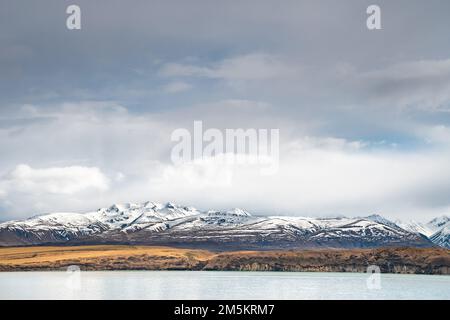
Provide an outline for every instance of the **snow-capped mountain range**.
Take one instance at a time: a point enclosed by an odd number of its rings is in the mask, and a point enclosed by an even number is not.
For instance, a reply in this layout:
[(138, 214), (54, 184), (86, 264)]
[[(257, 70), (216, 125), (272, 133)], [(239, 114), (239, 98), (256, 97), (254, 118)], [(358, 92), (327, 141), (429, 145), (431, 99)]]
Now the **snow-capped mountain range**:
[(11, 246), (60, 244), (134, 244), (212, 247), (217, 249), (238, 248), (263, 248), (270, 249), (322, 247), (335, 248), (397, 246), (413, 246), (422, 247), (438, 245), (450, 249), (449, 231), (450, 225), (448, 216), (437, 218), (424, 225), (416, 222), (393, 222), (379, 215), (355, 218), (318, 218), (283, 216), (254, 216), (242, 209), (234, 209), (226, 211), (201, 211), (191, 207), (181, 206), (171, 203), (163, 204), (151, 202), (138, 204), (116, 204), (110, 207), (83, 214), (77, 213), (55, 213), (37, 216), (24, 220), (0, 223), (0, 246)]
[(437, 218), (436, 218), (425, 224), (413, 221), (405, 222), (401, 222), (397, 221), (397, 224), (404, 229), (411, 232), (424, 235), (430, 239), (435, 244), (443, 247), (450, 248), (450, 218), (447, 216), (442, 216)]

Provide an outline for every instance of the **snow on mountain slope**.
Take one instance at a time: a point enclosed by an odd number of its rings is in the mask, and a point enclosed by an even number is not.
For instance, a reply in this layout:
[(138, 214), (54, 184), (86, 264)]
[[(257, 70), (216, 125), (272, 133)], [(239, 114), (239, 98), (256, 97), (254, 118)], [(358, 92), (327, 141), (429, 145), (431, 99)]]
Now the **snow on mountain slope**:
[(20, 225), (26, 227), (39, 227), (60, 226), (62, 225), (70, 227), (75, 227), (87, 225), (91, 223), (96, 221), (96, 219), (92, 218), (85, 214), (73, 213), (53, 213), (49, 214), (43, 215), (33, 217), (22, 221), (13, 221), (9, 223), (7, 222), (3, 224), (11, 224)]
[(436, 232), (437, 231), (438, 231), (445, 227), (450, 225), (450, 217), (443, 215), (445, 216), (438, 217), (432, 220), (426, 224), (427, 227)]
[(97, 220), (108, 226), (109, 230), (118, 230), (133, 227), (145, 227), (151, 224), (177, 219), (201, 213), (194, 208), (179, 206), (172, 203), (168, 203), (164, 205), (152, 202), (146, 202), (142, 204), (124, 204), (114, 205), (108, 208), (99, 209), (98, 211), (86, 214), (91, 218)]
[(368, 247), (397, 245), (426, 246), (432, 243), (415, 233), (403, 229), (381, 216), (371, 216), (364, 218), (318, 218), (275, 216), (253, 216), (243, 209), (234, 209), (226, 211), (200, 211), (194, 208), (168, 203), (164, 205), (152, 202), (147, 202), (140, 204), (118, 204), (85, 214), (67, 213), (59, 213), (40, 216), (21, 221), (13, 221), (0, 224), (0, 246), (60, 243), (119, 243), (200, 245), (204, 244), (223, 245), (231, 244), (241, 247), (308, 247), (315, 246), (338, 247)]
[(396, 224), (405, 230), (409, 231), (409, 232), (421, 234), (427, 236), (425, 237), (429, 237), (436, 231), (429, 227), (425, 224), (412, 220), (404, 222), (402, 221), (396, 221)]
[(446, 216), (441, 216), (430, 221), (427, 225), (430, 229), (436, 231), (428, 238), (434, 243), (438, 245), (443, 247), (450, 248), (450, 217)]
[(389, 226), (394, 229), (398, 229), (399, 227), (399, 225), (384, 217), (380, 215), (376, 214), (374, 214), (366, 217), (364, 218), (378, 223), (380, 223)]
[(449, 232), (450, 226), (450, 217), (443, 215), (445, 216), (438, 217), (425, 224), (418, 222), (412, 220), (407, 222), (397, 221), (396, 223), (402, 228), (413, 233), (425, 235), (427, 237), (434, 243), (440, 246), (449, 248), (450, 246)]
[(149, 202), (141, 204), (117, 204), (107, 208), (102, 208), (97, 211), (84, 214), (74, 213), (56, 213), (32, 217), (28, 219), (20, 221), (11, 221), (0, 224), (0, 245), (4, 245), (16, 241), (17, 245), (24, 244), (50, 243), (57, 242), (71, 241), (90, 236), (100, 235), (115, 231), (135, 231), (163, 221), (168, 221), (200, 213), (196, 209), (188, 207), (179, 206), (169, 203), (165, 205)]
[(450, 226), (447, 225), (445, 226), (430, 237), (430, 240), (434, 243), (440, 246), (450, 249)]

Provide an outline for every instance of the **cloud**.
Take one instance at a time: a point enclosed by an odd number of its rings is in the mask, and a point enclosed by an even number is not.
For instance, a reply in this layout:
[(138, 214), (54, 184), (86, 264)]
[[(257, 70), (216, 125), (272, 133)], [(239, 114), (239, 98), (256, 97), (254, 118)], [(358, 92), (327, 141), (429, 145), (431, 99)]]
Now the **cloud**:
[(153, 182), (164, 188), (170, 188), (170, 186), (179, 185), (191, 186), (192, 188), (196, 189), (208, 187), (226, 187), (232, 185), (232, 165), (227, 164), (221, 156), (216, 157), (207, 157), (198, 159), (185, 163), (174, 165), (164, 165), (160, 176), (156, 176), (151, 177), (152, 184)]
[[(374, 67), (368, 71), (366, 66), (358, 66), (354, 63), (335, 62), (329, 66), (308, 65), (302, 60), (287, 56), (262, 53), (250, 53), (242, 55), (233, 56), (207, 63), (168, 63), (163, 65), (159, 72), (161, 76), (172, 78), (203, 78), (221, 81), (235, 92), (244, 93), (249, 96), (260, 97), (262, 92), (273, 97), (286, 99), (295, 106), (298, 114), (312, 118), (328, 118), (331, 113), (352, 106), (361, 114), (371, 113), (375, 107), (380, 115), (411, 110), (423, 112), (450, 112), (450, 59), (432, 60), (412, 60)], [(340, 115), (341, 120), (352, 119), (352, 114)], [(317, 106), (317, 111), (311, 106)]]
[[(0, 176), (13, 179), (0, 184), (0, 212), (10, 217), (31, 215), (41, 211), (70, 210), (83, 211), (120, 201), (169, 200), (204, 207), (240, 205), (270, 213), (281, 210), (300, 215), (339, 211), (344, 214), (364, 214), (373, 209), (410, 215), (414, 212), (434, 212), (448, 207), (449, 188), (445, 189), (449, 162), (450, 42), (444, 40), (448, 34), (450, 2), (438, 1), (431, 3), (415, 0), (379, 1), (384, 11), (383, 32), (369, 32), (364, 24), (368, 1), (292, 1), (274, 9), (274, 1), (210, 2), (137, 1), (123, 13), (125, 4), (111, 5), (111, 1), (102, 0), (103, 6), (88, 0), (78, 0), (87, 19), (89, 32), (68, 33), (60, 16), (66, 5), (60, 1), (45, 1), (45, 5), (14, 1), (3, 10), (9, 27), (0, 28), (1, 49), (0, 57)], [(252, 167), (222, 168), (213, 158), (179, 168), (170, 163), (171, 131), (181, 127), (191, 130), (194, 120), (203, 120), (205, 128), (280, 128), (280, 170), (278, 176), (262, 177)], [(36, 177), (48, 168), (96, 168), (110, 180), (108, 190), (77, 191), (48, 179), (42, 190), (37, 187)], [(11, 176), (19, 163), (27, 163), (32, 173), (23, 184)], [(222, 182), (233, 172), (232, 186), (210, 186), (217, 169)], [(52, 42), (39, 41), (43, 29)], [(211, 23), (205, 27), (205, 15)]]
[(168, 77), (198, 77), (227, 80), (229, 81), (238, 80), (266, 80), (289, 75), (293, 72), (292, 68), (285, 64), (281, 58), (276, 56), (260, 53), (252, 53), (233, 57), (225, 59), (207, 66), (200, 66), (189, 64), (169, 63), (164, 65), (160, 71), (160, 75)]
[[(347, 139), (332, 135), (319, 135), (312, 132), (299, 133), (298, 128), (305, 125), (297, 118), (287, 121), (275, 112), (276, 108), (262, 101), (231, 99), (198, 105), (186, 109), (172, 110), (165, 115), (134, 114), (112, 102), (97, 102), (64, 103), (64, 109), (57, 106), (27, 106), (18, 110), (15, 116), (50, 119), (45, 122), (21, 124), (21, 130), (11, 135), (12, 128), (0, 129), (0, 143), (5, 154), (0, 160), (3, 168), (8, 168), (1, 181), (3, 211), (10, 217), (28, 216), (45, 211), (86, 211), (118, 202), (153, 200), (158, 201), (172, 201), (204, 208), (226, 208), (230, 206), (241, 206), (253, 212), (266, 214), (283, 213), (298, 215), (325, 215), (339, 213), (350, 215), (361, 215), (375, 211), (392, 216), (439, 214), (448, 206), (449, 177), (447, 168), (450, 161), (450, 134), (447, 126), (425, 126), (411, 128), (411, 134), (430, 142), (429, 148), (406, 150), (385, 143), (360, 139)], [(280, 128), (280, 160), (278, 173), (272, 176), (261, 175), (261, 166), (244, 165), (226, 166), (217, 159), (200, 159), (184, 165), (173, 165), (170, 161), (170, 151), (174, 144), (169, 138), (173, 129), (183, 127), (192, 130), (193, 120), (204, 119), (204, 128)], [(29, 160), (27, 165), (16, 164)]]
[[(111, 172), (121, 171), (140, 170), (140, 163), (161, 157), (164, 150), (169, 148), (171, 127), (166, 122), (155, 117), (129, 113), (126, 108), (115, 102), (103, 101), (76, 101), (45, 105), (27, 105), (17, 109), (9, 115), (5, 116), (4, 120), (9, 123), (11, 119), (22, 119), (15, 122), (13, 127), (0, 128), (0, 144), (4, 155), (0, 159), (0, 166), (4, 172), (20, 163), (27, 163), (32, 167), (79, 166), (106, 168)], [(138, 158), (129, 156), (133, 154), (140, 154)], [(39, 119), (46, 119), (46, 121), (36, 121)]]
[(166, 93), (177, 93), (186, 91), (192, 88), (193, 87), (189, 84), (185, 82), (180, 81), (176, 81), (168, 84), (163, 87), (163, 91)]
[(357, 82), (361, 84), (356, 87), (362, 88), (361, 92), (368, 94), (371, 101), (379, 105), (390, 106), (405, 108), (414, 108), (426, 111), (450, 111), (450, 59), (443, 60), (419, 60), (399, 63), (380, 69), (359, 74), (356, 78)]
[(48, 193), (52, 194), (67, 195), (71, 195), (88, 190), (101, 191), (105, 191), (109, 189), (109, 179), (103, 174), (99, 168), (75, 166), (67, 167), (56, 167), (40, 169), (35, 169), (25, 164), (21, 164), (5, 176), (0, 182), (6, 186), (7, 193), (16, 192), (37, 195), (44, 195)]
[(78, 119), (82, 118), (92, 120), (101, 118), (121, 115), (125, 117), (128, 112), (127, 109), (115, 101), (100, 101), (80, 100), (82, 101), (70, 102), (63, 102), (56, 105), (38, 105), (26, 104), (20, 107), (19, 111), (19, 115), (23, 117), (34, 118), (47, 118), (62, 119), (67, 118)]
[[(60, 211), (88, 211), (101, 206), (120, 201), (129, 201), (136, 198), (153, 198), (147, 193), (146, 176), (152, 174), (155, 161), (163, 161), (169, 158), (169, 151), (171, 146), (170, 133), (177, 124), (150, 114), (132, 113), (116, 102), (104, 101), (70, 101), (59, 104), (27, 105), (2, 112), (1, 115), (6, 123), (11, 123), (11, 119), (22, 119), (6, 127), (0, 127), (0, 145), (3, 153), (0, 159), (0, 190), (4, 190), (0, 211), (1, 219), (24, 217), (43, 212)], [(17, 165), (26, 162), (26, 167)]]
[(311, 137), (304, 140), (291, 142), (280, 151), (279, 171), (274, 175), (266, 176), (261, 174), (258, 166), (224, 165), (217, 159), (204, 159), (182, 165), (163, 165), (163, 169), (153, 176), (149, 185), (150, 193), (159, 199), (169, 199), (175, 195), (178, 201), (206, 208), (225, 208), (231, 205), (243, 207), (259, 214), (326, 215), (341, 214), (357, 216), (378, 212), (389, 217), (401, 218), (407, 216), (427, 220), (430, 214), (437, 215), (444, 213), (450, 204), (446, 192), (450, 187), (450, 174), (447, 169), (450, 158), (450, 151), (427, 151), (403, 153), (393, 150), (374, 150), (358, 141), (347, 141), (335, 138), (315, 138)]

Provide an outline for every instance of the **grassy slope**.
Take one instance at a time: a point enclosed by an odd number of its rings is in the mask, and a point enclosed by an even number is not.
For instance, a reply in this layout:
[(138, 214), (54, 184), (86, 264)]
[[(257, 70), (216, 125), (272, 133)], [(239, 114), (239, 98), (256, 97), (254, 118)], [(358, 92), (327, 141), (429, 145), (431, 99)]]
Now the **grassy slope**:
[(415, 248), (391, 248), (369, 249), (333, 250), (259, 251), (239, 251), (220, 253), (205, 250), (147, 246), (100, 245), (102, 246), (38, 247), (0, 248), (0, 271), (39, 270), (56, 270), (63, 269), (70, 265), (79, 265), (82, 270), (250, 270), (305, 271), (331, 271), (364, 272), (367, 266), (373, 264), (378, 265), (383, 272), (408, 273), (450, 274), (450, 250), (434, 248), (423, 249)]

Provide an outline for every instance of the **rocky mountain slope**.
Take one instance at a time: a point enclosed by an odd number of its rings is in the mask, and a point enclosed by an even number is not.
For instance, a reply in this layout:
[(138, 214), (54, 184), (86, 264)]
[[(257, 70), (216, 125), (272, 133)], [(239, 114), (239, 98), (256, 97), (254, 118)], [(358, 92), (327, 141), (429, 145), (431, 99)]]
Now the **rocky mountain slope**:
[(448, 223), (443, 218), (434, 222), (433, 227), (439, 229), (429, 237), (425, 234), (397, 224), (377, 215), (358, 218), (319, 218), (276, 216), (254, 216), (242, 209), (234, 209), (226, 211), (201, 211), (191, 207), (180, 206), (172, 203), (162, 204), (150, 202), (139, 204), (118, 204), (85, 214), (73, 213), (56, 213), (33, 217), (25, 220), (0, 223), (0, 246), (15, 246), (61, 244), (135, 244), (201, 247), (227, 250), (232, 249), (275, 249), (324, 247), (329, 248), (355, 248), (393, 246), (427, 247), (433, 245), (432, 239), (441, 246), (448, 246), (448, 233), (442, 232), (438, 235)]

